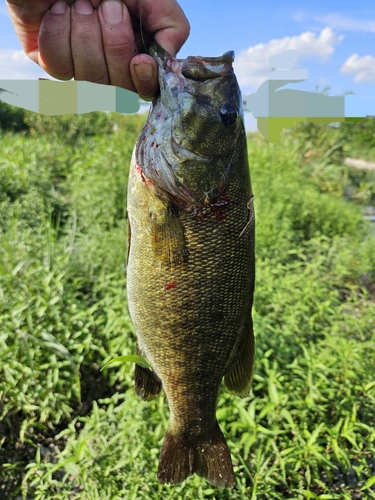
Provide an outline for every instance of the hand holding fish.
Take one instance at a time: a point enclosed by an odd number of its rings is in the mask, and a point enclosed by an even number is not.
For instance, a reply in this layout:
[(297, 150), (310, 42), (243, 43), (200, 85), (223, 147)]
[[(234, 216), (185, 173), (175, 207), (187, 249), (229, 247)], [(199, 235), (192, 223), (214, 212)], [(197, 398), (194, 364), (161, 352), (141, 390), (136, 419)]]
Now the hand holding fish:
[[(189, 24), (181, 8), (175, 0), (164, 0), (157, 2), (149, 0), (76, 0), (73, 4), (73, 0), (7, 0), (7, 5), (17, 35), (26, 54), (49, 74), (57, 79), (68, 80), (72, 78), (96, 83), (113, 85), (137, 92), (141, 97), (151, 99), (158, 91), (157, 66), (153, 58), (145, 54), (141, 54), (143, 35), (145, 44), (153, 38), (171, 54), (176, 54), (186, 40), (189, 34)], [(142, 37), (140, 29), (142, 23)]]

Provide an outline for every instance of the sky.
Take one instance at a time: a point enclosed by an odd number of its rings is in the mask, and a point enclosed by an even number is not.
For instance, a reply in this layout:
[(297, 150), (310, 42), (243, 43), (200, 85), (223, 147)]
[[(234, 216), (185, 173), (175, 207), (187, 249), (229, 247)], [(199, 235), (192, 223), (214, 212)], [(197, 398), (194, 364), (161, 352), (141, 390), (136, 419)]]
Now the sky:
[[(328, 86), (330, 95), (342, 95), (346, 92), (352, 92), (369, 103), (369, 109), (375, 107), (375, 0), (361, 0), (356, 2), (345, 0), (306, 0), (302, 2), (291, 0), (265, 0), (258, 2), (247, 0), (180, 0), (179, 2), (191, 25), (190, 37), (180, 51), (178, 57), (186, 57), (190, 55), (217, 56), (234, 49), (236, 57), (234, 67), (243, 95), (255, 92), (261, 83), (266, 80), (269, 73), (268, 58), (290, 49), (297, 50), (298, 57), (293, 68), (307, 68), (311, 76), (304, 82), (289, 84), (290, 88), (313, 91), (317, 88), (321, 90)], [(9, 18), (4, 0), (0, 0), (0, 79), (31, 79), (49, 76), (24, 55)], [(255, 128), (255, 121), (250, 113), (246, 113), (247, 129)]]

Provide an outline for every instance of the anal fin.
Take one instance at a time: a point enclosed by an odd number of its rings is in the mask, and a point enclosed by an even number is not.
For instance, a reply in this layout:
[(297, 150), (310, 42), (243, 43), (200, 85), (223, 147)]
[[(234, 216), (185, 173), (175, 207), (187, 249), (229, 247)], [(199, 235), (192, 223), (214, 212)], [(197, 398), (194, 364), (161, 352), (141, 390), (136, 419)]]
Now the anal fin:
[(245, 325), (237, 351), (236, 355), (228, 372), (224, 378), (224, 384), (228, 390), (240, 396), (248, 396), (251, 386), (253, 372), (255, 352), (255, 348), (252, 319), (250, 313)]

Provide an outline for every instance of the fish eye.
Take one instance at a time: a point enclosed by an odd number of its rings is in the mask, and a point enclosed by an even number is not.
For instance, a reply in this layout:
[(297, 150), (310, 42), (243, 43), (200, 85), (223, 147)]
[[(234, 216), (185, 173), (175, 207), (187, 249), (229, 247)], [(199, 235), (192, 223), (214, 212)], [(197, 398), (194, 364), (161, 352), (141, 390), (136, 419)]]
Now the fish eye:
[(226, 127), (230, 127), (234, 125), (236, 123), (238, 115), (238, 111), (236, 107), (232, 104), (227, 103), (223, 105), (220, 109), (220, 117), (222, 122)]

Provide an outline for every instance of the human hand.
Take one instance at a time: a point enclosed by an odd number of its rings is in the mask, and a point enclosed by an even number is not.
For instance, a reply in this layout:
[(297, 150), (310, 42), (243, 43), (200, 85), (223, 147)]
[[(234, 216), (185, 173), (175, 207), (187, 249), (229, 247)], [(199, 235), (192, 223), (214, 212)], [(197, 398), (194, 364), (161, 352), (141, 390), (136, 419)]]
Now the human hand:
[(73, 78), (101, 84), (109, 84), (135, 91), (145, 99), (150, 99), (158, 92), (157, 65), (153, 58), (146, 54), (140, 54), (142, 47), (140, 24), (141, 19), (143, 36), (146, 43), (154, 38), (166, 50), (172, 55), (176, 54), (188, 37), (190, 29), (188, 21), (176, 0), (76, 0), (73, 4), (73, 0), (7, 0), (8, 9), (17, 35), (26, 54), (49, 74), (57, 79), (66, 80)]

